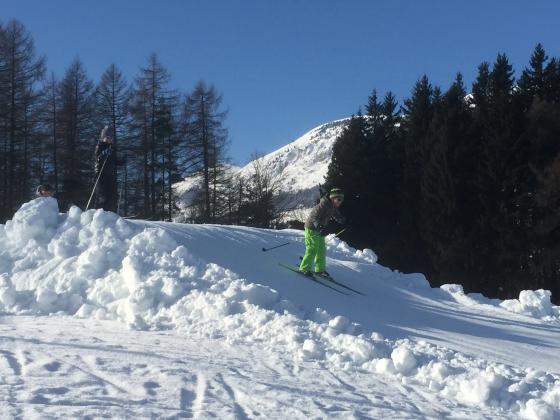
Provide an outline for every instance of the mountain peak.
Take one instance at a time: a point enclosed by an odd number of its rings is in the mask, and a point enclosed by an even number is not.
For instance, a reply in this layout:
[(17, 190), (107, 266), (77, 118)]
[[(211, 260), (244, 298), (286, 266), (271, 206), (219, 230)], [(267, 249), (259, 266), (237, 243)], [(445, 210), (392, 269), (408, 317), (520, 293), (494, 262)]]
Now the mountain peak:
[[(332, 149), (336, 139), (347, 125), (349, 118), (345, 118), (323, 124), (314, 128), (295, 140), (277, 150), (259, 158), (262, 165), (270, 170), (273, 176), (278, 177), (280, 185), (280, 191), (291, 194), (304, 191), (310, 191), (310, 202), (312, 202), (320, 184), (324, 182), (332, 155)], [(249, 176), (252, 171), (254, 160), (243, 167), (239, 173), (243, 176)]]
[[(319, 187), (324, 181), (332, 156), (333, 145), (351, 118), (345, 118), (320, 125), (312, 129), (303, 135), (277, 150), (256, 159), (264, 170), (271, 175), (273, 181), (278, 183), (278, 192), (282, 194), (286, 201), (298, 204), (289, 206), (307, 210), (314, 204), (319, 192)], [(178, 197), (177, 203), (182, 212), (187, 209), (199, 190), (201, 184), (199, 176), (185, 178), (185, 180), (173, 185)], [(255, 159), (241, 168), (232, 168), (236, 175), (248, 179), (254, 172)], [(301, 217), (291, 214), (296, 219)]]

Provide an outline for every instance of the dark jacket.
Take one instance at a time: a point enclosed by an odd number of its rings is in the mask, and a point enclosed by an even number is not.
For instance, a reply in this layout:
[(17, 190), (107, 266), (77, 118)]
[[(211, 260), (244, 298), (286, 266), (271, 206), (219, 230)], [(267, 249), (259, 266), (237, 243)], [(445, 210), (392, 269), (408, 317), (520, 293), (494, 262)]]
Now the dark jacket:
[(99, 141), (96, 147), (95, 152), (95, 174), (98, 175), (103, 167), (103, 177), (110, 176), (114, 173), (115, 167), (115, 160), (114, 151), (111, 143)]
[(323, 228), (326, 227), (330, 220), (333, 219), (342, 224), (344, 223), (345, 219), (338, 210), (332, 203), (330, 199), (325, 196), (319, 202), (311, 211), (305, 222), (305, 228), (313, 229), (314, 230), (319, 231)]
[(118, 196), (117, 192), (116, 165), (114, 150), (111, 143), (107, 142), (99, 141), (95, 150), (95, 175), (98, 180), (96, 187), (96, 200), (94, 206), (109, 211), (115, 212), (117, 208), (117, 202)]

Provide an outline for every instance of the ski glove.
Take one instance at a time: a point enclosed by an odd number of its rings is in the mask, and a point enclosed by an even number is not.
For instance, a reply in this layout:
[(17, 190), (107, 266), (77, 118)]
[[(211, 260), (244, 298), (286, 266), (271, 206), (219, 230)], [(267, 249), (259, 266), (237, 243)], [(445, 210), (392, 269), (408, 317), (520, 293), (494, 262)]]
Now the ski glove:
[(100, 158), (103, 157), (107, 157), (112, 154), (112, 149), (109, 147), (103, 150), (103, 151), (99, 153)]

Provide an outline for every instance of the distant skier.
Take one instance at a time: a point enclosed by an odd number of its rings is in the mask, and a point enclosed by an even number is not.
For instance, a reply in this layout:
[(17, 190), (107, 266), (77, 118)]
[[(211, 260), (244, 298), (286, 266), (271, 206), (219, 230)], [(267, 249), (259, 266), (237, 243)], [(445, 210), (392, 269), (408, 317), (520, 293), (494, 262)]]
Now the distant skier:
[(111, 138), (108, 132), (108, 128), (106, 125), (101, 132), (100, 139), (95, 150), (95, 176), (98, 180), (97, 187), (97, 203), (96, 207), (109, 211), (116, 212), (117, 202), (117, 188), (115, 155)]
[(302, 273), (309, 276), (313, 275), (311, 269), (314, 262), (315, 273), (321, 275), (329, 276), (326, 270), (326, 252), (325, 237), (327, 234), (327, 225), (332, 218), (341, 224), (345, 224), (345, 218), (340, 213), (338, 209), (344, 200), (344, 195), (341, 189), (337, 188), (332, 188), (327, 196), (324, 196), (319, 202), (311, 211), (305, 223), (305, 254), (301, 262), (299, 269)]

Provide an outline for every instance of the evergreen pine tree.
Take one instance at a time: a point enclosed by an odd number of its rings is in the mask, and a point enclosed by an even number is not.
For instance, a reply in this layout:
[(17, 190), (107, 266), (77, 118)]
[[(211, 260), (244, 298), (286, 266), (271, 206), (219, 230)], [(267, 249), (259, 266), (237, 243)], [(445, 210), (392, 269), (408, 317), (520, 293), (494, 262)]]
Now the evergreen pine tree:
[[(548, 58), (542, 45), (540, 43), (535, 47), (530, 60), (530, 67), (523, 70), (519, 79), (518, 84), (519, 90), (529, 100), (536, 96), (543, 98), (545, 91), (545, 69)], [(524, 104), (527, 108), (530, 106), (530, 102)]]
[(528, 115), (528, 131), (533, 150), (531, 162), (531, 167), (536, 177), (534, 200), (531, 216), (531, 262), (529, 266), (532, 281), (531, 288), (543, 288), (552, 291), (554, 301), (560, 302), (560, 284), (558, 280), (558, 273), (560, 269), (560, 215), (558, 211), (560, 204), (560, 146), (558, 142), (560, 135), (560, 103), (548, 102), (535, 97)]
[(482, 282), (480, 289), (486, 293), (492, 293), (499, 289), (511, 294), (514, 289), (513, 284), (518, 289), (523, 281), (524, 274), (518, 268), (526, 264), (523, 244), (527, 242), (521, 227), (525, 217), (524, 199), (527, 187), (526, 183), (529, 176), (527, 163), (523, 156), (521, 107), (516, 107), (514, 101), (514, 80), (512, 67), (505, 55), (500, 53), (489, 76), (488, 112), (482, 121), (483, 133), (479, 162), (475, 177), (479, 215), (479, 219), (475, 231), (479, 238), (479, 269), (485, 272), (479, 276)]
[(335, 140), (332, 157), (325, 181), (325, 193), (334, 187), (343, 189), (347, 198), (344, 205), (344, 214), (348, 220), (352, 220), (353, 226), (360, 227), (352, 232), (352, 238), (358, 243), (365, 240), (360, 230), (369, 228), (370, 220), (364, 207), (364, 195), (368, 190), (367, 179), (368, 167), (368, 142), (366, 134), (368, 128), (364, 117), (360, 113), (352, 117), (340, 136)]
[(429, 270), (429, 259), (425, 252), (425, 245), (422, 240), (419, 228), (419, 222), (421, 195), (421, 181), (423, 174), (423, 168), (429, 153), (428, 133), (434, 113), (434, 89), (428, 80), (427, 76), (423, 76), (414, 86), (411, 97), (405, 101), (402, 129), (404, 157), (403, 168), (403, 175), (399, 202), (400, 220), (402, 232), (402, 245), (403, 253), (409, 257), (407, 270), (417, 270), (425, 272)]
[(427, 138), (429, 145), (429, 151), (424, 167), (421, 182), (421, 209), (420, 225), (422, 237), (427, 247), (435, 280), (444, 279), (453, 274), (455, 278), (462, 273), (458, 268), (467, 251), (464, 247), (464, 236), (461, 227), (461, 213), (460, 205), (466, 206), (467, 197), (461, 197), (459, 190), (468, 188), (467, 180), (469, 167), (469, 162), (465, 160), (467, 153), (461, 153), (468, 149), (468, 111), (465, 99), (466, 95), (461, 74), (457, 74), (455, 81), (444, 95), (438, 101), (438, 95), (434, 93), (434, 115)]
[(395, 210), (398, 203), (398, 193), (399, 189), (397, 183), (400, 178), (400, 162), (395, 162), (397, 143), (397, 126), (399, 122), (398, 105), (394, 95), (390, 92), (385, 95), (382, 102), (378, 101), (375, 90), (368, 100), (366, 123), (366, 144), (365, 153), (361, 158), (365, 160), (363, 176), (364, 180), (363, 187), (359, 192), (360, 205), (364, 214), (370, 216), (370, 222), (360, 230), (361, 240), (360, 242), (374, 248), (382, 261), (389, 264), (398, 263), (394, 258), (394, 250), (397, 245), (399, 236), (398, 227), (398, 214)]
[(547, 101), (556, 103), (560, 102), (560, 62), (558, 58), (551, 58), (545, 68), (544, 73), (544, 83), (545, 87), (544, 92), (544, 97)]

